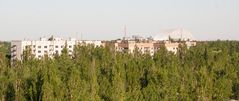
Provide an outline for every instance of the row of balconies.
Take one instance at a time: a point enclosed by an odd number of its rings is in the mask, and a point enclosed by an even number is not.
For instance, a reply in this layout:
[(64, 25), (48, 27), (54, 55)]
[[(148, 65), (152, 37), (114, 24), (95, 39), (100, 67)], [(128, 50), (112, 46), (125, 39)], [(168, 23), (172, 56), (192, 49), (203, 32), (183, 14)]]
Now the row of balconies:
[[(141, 48), (143, 47), (139, 48), (139, 50), (159, 50), (161, 48), (157, 47), (152, 48), (148, 47)], [(126, 47), (117, 47), (114, 49), (119, 50), (128, 50), (130, 48)]]
[[(41, 49), (43, 47), (45, 49), (51, 48), (50, 49), (56, 48), (56, 49), (60, 48), (64, 48), (64, 45), (54, 45), (56, 46), (52, 45), (48, 45), (50, 46), (47, 45), (43, 46), (37, 46), (38, 49)], [(30, 48), (31, 48), (35, 49), (36, 47), (36, 45), (29, 45), (25, 46), (25, 49)], [(67, 49), (68, 48), (73, 48), (73, 45), (68, 45)]]

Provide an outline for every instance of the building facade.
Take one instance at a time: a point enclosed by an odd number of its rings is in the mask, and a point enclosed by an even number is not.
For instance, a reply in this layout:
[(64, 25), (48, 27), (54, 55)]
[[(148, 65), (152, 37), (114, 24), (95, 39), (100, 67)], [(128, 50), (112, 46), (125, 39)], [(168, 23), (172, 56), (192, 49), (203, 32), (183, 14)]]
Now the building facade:
[[(45, 56), (47, 56), (51, 58), (56, 54), (62, 54), (62, 50), (67, 47), (68, 53), (71, 57), (73, 55), (74, 47), (77, 45), (92, 45), (96, 47), (105, 46), (105, 42), (101, 41), (93, 40), (77, 40), (73, 38), (68, 39), (70, 40), (65, 40), (61, 38), (54, 38), (52, 37), (48, 39), (46, 38), (40, 38), (40, 40), (36, 40), (30, 41), (32, 40), (22, 41), (12, 41), (11, 44), (11, 60), (22, 60), (24, 51), (25, 50), (29, 49), (29, 50), (34, 57), (40, 59), (44, 57)], [(186, 44), (188, 48), (189, 48), (196, 45), (196, 41), (171, 41), (167, 40), (163, 41), (147, 40), (139, 40), (136, 39), (132, 40), (119, 40), (113, 41), (114, 44), (115, 51), (122, 52), (134, 53), (137, 49), (137, 51), (142, 53), (143, 54), (147, 54), (145, 53), (152, 55), (159, 50), (163, 46), (169, 51), (175, 53), (176, 53), (180, 44)], [(112, 41), (108, 41), (108, 42), (112, 42)]]
[(196, 42), (192, 41), (179, 42), (163, 41), (155, 41), (151, 40), (145, 41), (126, 40), (121, 40), (123, 41), (119, 41), (115, 42), (115, 50), (121, 52), (125, 51), (131, 53), (133, 53), (136, 49), (142, 53), (142, 54), (149, 53), (151, 55), (152, 55), (156, 52), (163, 46), (169, 51), (175, 53), (177, 53), (178, 48), (180, 44), (187, 44), (185, 45), (189, 48), (196, 45)]
[(83, 44), (87, 45), (91, 44), (97, 47), (102, 45), (101, 41), (81, 41), (71, 38), (69, 40), (65, 40), (61, 38), (48, 38), (50, 39), (44, 38), (40, 38), (40, 40), (28, 41), (12, 41), (11, 44), (11, 59), (14, 60), (22, 60), (22, 58), (24, 50), (30, 49), (32, 55), (36, 58), (40, 59), (46, 55), (49, 57), (53, 57), (55, 53), (60, 55), (63, 49), (66, 48), (67, 48), (69, 56), (73, 54), (74, 47), (79, 44)]

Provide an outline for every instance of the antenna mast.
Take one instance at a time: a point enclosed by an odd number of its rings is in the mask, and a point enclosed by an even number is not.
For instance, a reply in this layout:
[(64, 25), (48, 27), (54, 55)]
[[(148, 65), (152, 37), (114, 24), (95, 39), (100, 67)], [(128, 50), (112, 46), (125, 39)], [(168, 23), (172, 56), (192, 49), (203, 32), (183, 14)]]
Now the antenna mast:
[(124, 35), (123, 39), (125, 40), (126, 39), (127, 29), (125, 24), (124, 29)]

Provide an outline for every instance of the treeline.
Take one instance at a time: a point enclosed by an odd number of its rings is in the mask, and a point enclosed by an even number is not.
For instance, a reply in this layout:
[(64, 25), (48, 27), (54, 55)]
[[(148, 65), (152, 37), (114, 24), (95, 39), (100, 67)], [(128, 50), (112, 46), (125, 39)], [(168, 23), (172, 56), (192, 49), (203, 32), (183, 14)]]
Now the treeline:
[(89, 46), (78, 46), (75, 48), (73, 58), (66, 54), (68, 50), (64, 49), (62, 55), (55, 55), (54, 60), (47, 57), (41, 60), (35, 59), (28, 52), (24, 52), (24, 60), (21, 62), (15, 62), (14, 67), (9, 65), (8, 59), (4, 58), (0, 58), (0, 101), (23, 101), (27, 100), (34, 101), (159, 101), (163, 100), (170, 101), (222, 101), (239, 98), (239, 42), (233, 41), (216, 41), (214, 42), (210, 42), (200, 43), (196, 46), (188, 49), (183, 45), (181, 45), (176, 54), (169, 52), (163, 47), (153, 56), (146, 54), (142, 54), (137, 50), (132, 54), (115, 52), (114, 48), (107, 46), (106, 48)]
[(6, 58), (11, 58), (9, 57), (10, 53), (9, 55), (10, 47), (10, 42), (1, 42), (0, 40), (0, 59), (3, 55), (3, 57), (6, 56), (8, 57)]

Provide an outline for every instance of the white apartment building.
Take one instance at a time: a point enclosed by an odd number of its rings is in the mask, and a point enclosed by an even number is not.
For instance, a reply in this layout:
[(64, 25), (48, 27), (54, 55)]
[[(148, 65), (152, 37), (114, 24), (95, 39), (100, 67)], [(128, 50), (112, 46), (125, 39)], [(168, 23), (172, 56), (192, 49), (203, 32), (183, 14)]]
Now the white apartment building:
[(80, 41), (73, 38), (68, 39), (70, 40), (65, 40), (61, 38), (53, 38), (53, 37), (50, 39), (44, 38), (40, 38), (40, 40), (26, 41), (12, 41), (11, 44), (11, 59), (14, 60), (22, 60), (22, 57), (24, 50), (29, 49), (31, 50), (32, 55), (36, 56), (34, 57), (40, 59), (44, 56), (46, 55), (49, 57), (53, 57), (55, 53), (60, 55), (64, 47), (66, 47), (68, 51), (68, 54), (71, 55), (73, 54), (73, 52), (75, 45), (79, 44), (83, 44), (84, 43), (87, 45), (92, 44), (96, 46), (100, 46), (102, 45), (101, 41)]
[(94, 45), (96, 47), (104, 46), (105, 45), (101, 42), (103, 41), (93, 40), (85, 40), (83, 41), (78, 41), (79, 44), (84, 45)]

